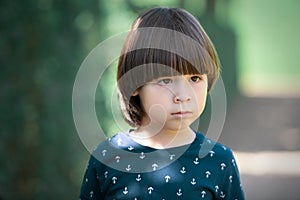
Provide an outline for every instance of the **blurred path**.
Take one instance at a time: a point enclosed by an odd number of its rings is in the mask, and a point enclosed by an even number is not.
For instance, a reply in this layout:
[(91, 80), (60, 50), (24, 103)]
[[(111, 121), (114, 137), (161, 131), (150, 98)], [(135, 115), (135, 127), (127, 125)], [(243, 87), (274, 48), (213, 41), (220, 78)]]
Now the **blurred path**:
[(238, 97), (232, 104), (228, 111), (223, 132), (221, 136), (220, 141), (228, 145), (235, 150), (244, 151), (284, 150), (300, 150), (300, 99), (290, 99), (254, 98)]
[[(239, 97), (233, 102), (229, 112), (228, 112), (223, 132), (219, 141), (229, 146), (236, 152), (251, 152), (258, 155), (262, 152), (269, 151), (273, 154), (279, 154), (283, 152), (296, 151), (300, 151), (300, 99), (295, 98), (291, 99), (285, 98), (251, 98)], [(243, 168), (240, 169), (242, 173), (242, 180), (247, 198), (247, 200), (290, 199), (288, 200), (300, 199), (300, 177), (299, 173), (289, 174), (281, 173), (277, 171), (273, 171), (272, 167), (266, 170), (266, 173), (258, 173), (256, 174), (252, 171), (259, 171), (261, 167), (272, 161), (282, 164), (276, 168), (281, 168), (282, 173), (290, 165), (296, 165), (299, 159), (283, 159), (280, 163), (280, 156), (275, 160), (271, 160), (275, 158), (266, 157), (259, 161), (245, 156), (241, 159)], [(244, 168), (249, 160), (252, 167), (259, 168), (251, 171)]]
[(274, 175), (256, 176), (251, 176), (244, 175), (242, 178), (243, 186), (245, 190), (246, 196), (246, 200), (299, 200), (300, 198), (299, 191), (300, 193), (300, 178), (298, 177)]

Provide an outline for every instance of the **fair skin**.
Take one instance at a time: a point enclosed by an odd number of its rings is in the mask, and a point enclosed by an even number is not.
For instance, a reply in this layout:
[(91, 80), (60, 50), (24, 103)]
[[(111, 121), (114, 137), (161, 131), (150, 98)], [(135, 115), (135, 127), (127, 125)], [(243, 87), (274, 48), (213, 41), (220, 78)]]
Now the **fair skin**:
[(142, 145), (158, 149), (170, 148), (189, 144), (195, 139), (195, 132), (189, 127), (202, 113), (205, 106), (207, 94), (207, 87), (208, 85), (206, 74), (198, 75), (183, 75), (158, 78), (146, 84), (138, 90), (134, 95), (139, 95), (142, 103), (142, 106), (146, 114), (143, 116), (141, 126), (136, 129), (135, 131), (130, 133), (131, 138)]

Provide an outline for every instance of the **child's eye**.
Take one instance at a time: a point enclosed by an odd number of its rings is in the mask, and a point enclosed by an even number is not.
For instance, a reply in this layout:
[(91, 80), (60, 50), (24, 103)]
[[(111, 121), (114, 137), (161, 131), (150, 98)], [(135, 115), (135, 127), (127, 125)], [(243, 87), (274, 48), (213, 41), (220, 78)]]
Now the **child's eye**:
[(158, 84), (163, 85), (171, 84), (172, 83), (172, 79), (168, 78), (163, 78), (165, 79), (160, 79), (158, 82)]
[(200, 76), (191, 76), (190, 79), (191, 82), (197, 83), (202, 80)]

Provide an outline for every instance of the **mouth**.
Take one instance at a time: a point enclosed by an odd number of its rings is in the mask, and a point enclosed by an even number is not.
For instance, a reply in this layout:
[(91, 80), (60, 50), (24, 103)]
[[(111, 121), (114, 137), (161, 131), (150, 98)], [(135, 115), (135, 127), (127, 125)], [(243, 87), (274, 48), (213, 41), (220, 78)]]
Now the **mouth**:
[(193, 114), (192, 113), (191, 111), (179, 111), (177, 112), (171, 113), (172, 116), (181, 118), (188, 117)]

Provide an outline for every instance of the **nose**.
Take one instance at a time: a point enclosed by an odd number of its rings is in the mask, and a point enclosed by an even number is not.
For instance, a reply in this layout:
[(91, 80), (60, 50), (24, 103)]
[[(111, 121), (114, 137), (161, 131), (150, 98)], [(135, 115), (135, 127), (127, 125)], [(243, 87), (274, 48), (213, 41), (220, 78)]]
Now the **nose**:
[(174, 103), (178, 103), (189, 102), (191, 99), (191, 86), (185, 81), (180, 81), (182, 82), (178, 83), (176, 88), (177, 88), (174, 93), (174, 100), (173, 98)]
[(186, 102), (190, 101), (192, 99), (188, 96), (184, 97), (177, 95), (175, 95), (174, 100), (175, 103), (179, 103)]

